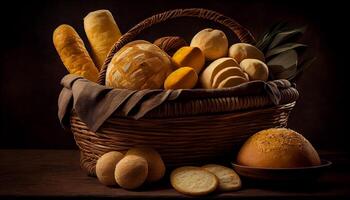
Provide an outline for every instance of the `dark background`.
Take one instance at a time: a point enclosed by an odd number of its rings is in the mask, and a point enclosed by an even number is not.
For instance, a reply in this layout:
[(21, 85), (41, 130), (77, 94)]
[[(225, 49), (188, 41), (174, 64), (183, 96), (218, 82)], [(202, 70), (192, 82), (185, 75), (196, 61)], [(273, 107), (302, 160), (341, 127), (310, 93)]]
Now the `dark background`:
[[(71, 133), (62, 131), (57, 118), (57, 100), (61, 87), (59, 83), (61, 78), (67, 73), (52, 44), (52, 32), (59, 24), (66, 23), (72, 25), (78, 32), (88, 46), (85, 34), (83, 30), (83, 18), (88, 12), (99, 9), (109, 9), (113, 14), (120, 28), (124, 33), (140, 21), (154, 14), (174, 8), (201, 7), (211, 9), (233, 18), (249, 29), (255, 36), (259, 36), (266, 28), (279, 21), (287, 21), (294, 25), (308, 25), (308, 30), (303, 40), (312, 47), (312, 52), (317, 58), (316, 62), (306, 71), (296, 85), (301, 95), (289, 121), (289, 127), (298, 131), (307, 137), (317, 149), (334, 149), (342, 151), (349, 151), (346, 113), (347, 99), (344, 93), (348, 91), (346, 84), (348, 51), (344, 50), (348, 42), (347, 21), (347, 6), (341, 4), (341, 1), (328, 1), (312, 2), (299, 0), (295, 1), (173, 1), (158, 0), (142, 1), (129, 0), (125, 1), (113, 0), (109, 1), (69, 0), (65, 1), (41, 1), (21, 2), (13, 1), (2, 7), (1, 15), (0, 72), (0, 96), (1, 126), (0, 148), (75, 148), (74, 140)], [(178, 22), (170, 22), (168, 26), (157, 26), (153, 29), (148, 31), (140, 38), (154, 39), (158, 36), (164, 36), (174, 32), (188, 39), (198, 31), (209, 26), (204, 23), (194, 23), (184, 20), (184, 24)]]

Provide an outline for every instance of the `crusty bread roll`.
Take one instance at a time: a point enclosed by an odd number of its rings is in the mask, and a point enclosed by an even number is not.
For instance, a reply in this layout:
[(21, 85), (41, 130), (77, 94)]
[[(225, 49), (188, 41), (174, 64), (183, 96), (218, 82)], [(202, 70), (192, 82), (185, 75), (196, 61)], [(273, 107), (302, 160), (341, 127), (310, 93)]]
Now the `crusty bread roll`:
[(78, 75), (83, 77), (93, 82), (97, 82), (98, 76), (98, 71), (89, 54), (85, 47), (83, 42), (74, 28), (68, 25), (64, 24), (56, 28), (53, 34), (53, 42), (56, 49), (63, 63), (69, 72), (69, 73)]
[(107, 185), (116, 185), (116, 181), (114, 176), (114, 172), (116, 167), (116, 164), (125, 156), (121, 153), (116, 151), (113, 151), (106, 153), (100, 157), (97, 161), (96, 166), (96, 175), (98, 179), (102, 184)]
[(206, 170), (207, 170), (212, 173), (217, 177), (219, 181), (219, 184), (218, 189), (221, 191), (232, 191), (237, 190), (241, 188), (241, 182), (240, 178), (236, 172), (232, 169), (221, 165), (213, 164), (208, 164), (201, 167)]
[(273, 168), (291, 168), (311, 166), (320, 165), (320, 159), (318, 154), (309, 141), (300, 134), (292, 130), (284, 128), (273, 128), (258, 132), (249, 138), (242, 147), (239, 152), (237, 158), (237, 164), (254, 167)]
[(118, 40), (121, 36), (121, 33), (111, 13), (107, 10), (98, 10), (90, 13), (84, 18), (84, 28), (92, 50), (92, 54), (96, 65), (100, 70), (109, 52), (113, 46)]
[(170, 176), (171, 184), (178, 192), (189, 195), (198, 196), (205, 195), (215, 191), (219, 183), (219, 182), (216, 176), (212, 173), (206, 170), (202, 169), (198, 167), (193, 167), (190, 166), (186, 167), (182, 167), (178, 168), (173, 171), (172, 172)]
[(139, 156), (133, 155), (128, 155), (126, 156), (120, 160), (116, 166), (115, 171), (115, 179), (119, 186), (126, 189), (135, 189), (141, 186), (145, 181), (147, 177), (148, 173), (148, 167), (147, 160), (144, 158)]
[(136, 155), (142, 157), (146, 159), (148, 164), (148, 175), (146, 181), (149, 182), (154, 182), (159, 180), (164, 176), (165, 172), (165, 166), (163, 161), (159, 153), (155, 150), (151, 148), (145, 147), (136, 147), (138, 148), (133, 148), (129, 149), (126, 155)]

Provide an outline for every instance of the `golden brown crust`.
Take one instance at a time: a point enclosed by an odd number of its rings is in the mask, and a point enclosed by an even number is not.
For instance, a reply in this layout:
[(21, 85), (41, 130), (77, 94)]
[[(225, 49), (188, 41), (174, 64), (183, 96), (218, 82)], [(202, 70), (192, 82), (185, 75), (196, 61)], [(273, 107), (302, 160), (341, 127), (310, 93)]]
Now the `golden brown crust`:
[(172, 72), (172, 63), (171, 59), (167, 54), (154, 44), (141, 40), (137, 40), (127, 44), (116, 53), (109, 64), (106, 74), (106, 86), (110, 86), (115, 88), (135, 90), (150, 89), (162, 89), (165, 78)]
[(56, 28), (53, 34), (53, 42), (56, 49), (62, 61), (67, 69), (71, 74), (75, 74), (83, 77), (93, 82), (97, 82), (98, 76), (98, 71), (93, 62), (86, 49), (82, 40), (74, 29), (74, 28), (68, 25), (64, 24)]
[(114, 19), (112, 14), (107, 10), (98, 10), (90, 13), (84, 18), (84, 28), (91, 47), (92, 52), (95, 63), (97, 68), (100, 69), (102, 66), (109, 52), (113, 46), (118, 40), (121, 36), (121, 33)]
[(319, 165), (320, 163), (320, 159), (316, 151), (308, 140), (298, 133), (292, 130), (283, 128), (273, 128), (258, 132), (249, 138), (242, 147), (238, 154), (237, 159), (238, 164), (255, 167), (278, 168), (288, 168), (312, 166)]

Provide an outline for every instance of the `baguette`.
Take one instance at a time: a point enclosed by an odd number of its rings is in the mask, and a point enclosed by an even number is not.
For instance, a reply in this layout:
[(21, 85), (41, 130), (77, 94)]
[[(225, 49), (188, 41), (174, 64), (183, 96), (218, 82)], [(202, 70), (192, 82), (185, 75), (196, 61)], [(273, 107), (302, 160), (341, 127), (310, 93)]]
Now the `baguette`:
[(83, 77), (93, 82), (97, 82), (98, 76), (98, 71), (93, 62), (86, 49), (82, 40), (74, 29), (74, 28), (68, 25), (64, 24), (56, 28), (53, 34), (53, 42), (56, 49), (63, 63), (69, 72), (69, 73), (78, 75)]
[(90, 12), (84, 19), (84, 28), (92, 50), (92, 56), (98, 69), (100, 70), (109, 52), (113, 46), (118, 40), (121, 36), (121, 33), (111, 13), (107, 10), (96, 10), (98, 11)]

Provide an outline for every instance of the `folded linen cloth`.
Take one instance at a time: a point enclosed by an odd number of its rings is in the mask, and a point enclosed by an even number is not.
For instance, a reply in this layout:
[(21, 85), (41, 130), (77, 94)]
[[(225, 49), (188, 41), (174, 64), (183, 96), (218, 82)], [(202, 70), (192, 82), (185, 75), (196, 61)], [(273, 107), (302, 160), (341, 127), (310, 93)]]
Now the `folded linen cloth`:
[(151, 110), (159, 106), (166, 101), (175, 101), (189, 100), (218, 97), (247, 96), (262, 95), (268, 95), (272, 102), (277, 106), (281, 98), (280, 89), (291, 87), (291, 83), (287, 80), (277, 80), (268, 82), (258, 81), (253, 81), (245, 83), (235, 87), (222, 89), (187, 89), (171, 90), (153, 89), (136, 91), (124, 89), (117, 89), (97, 84), (76, 75), (68, 74), (60, 81), (63, 88), (59, 96), (58, 103), (58, 116), (62, 126), (66, 128), (70, 126), (69, 118), (73, 109), (80, 119), (87, 125), (90, 130), (95, 132), (113, 113), (117, 112), (123, 116), (133, 118), (136, 120), (145, 116)]

